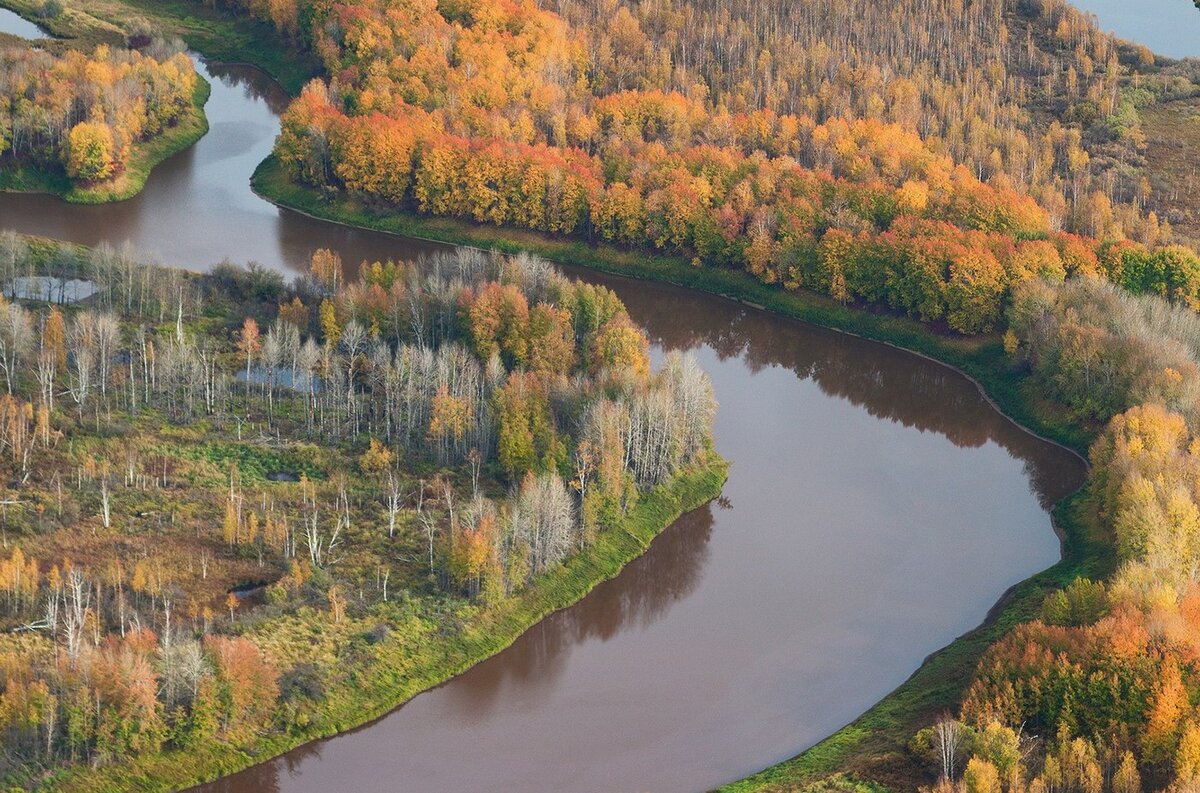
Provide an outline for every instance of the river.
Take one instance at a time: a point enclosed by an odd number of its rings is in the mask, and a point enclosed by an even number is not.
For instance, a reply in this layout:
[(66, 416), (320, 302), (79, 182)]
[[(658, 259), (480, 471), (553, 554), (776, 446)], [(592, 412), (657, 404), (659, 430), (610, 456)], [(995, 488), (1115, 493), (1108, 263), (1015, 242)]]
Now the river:
[[(572, 607), (548, 617), (502, 653), (362, 729), (310, 745), (203, 788), (206, 793), (351, 790), (696, 791), (738, 778), (793, 755), (851, 720), (905, 679), (928, 654), (979, 623), (1006, 587), (1054, 563), (1060, 554), (1047, 509), (1083, 481), (1083, 462), (1062, 448), (1040, 441), (999, 415), (967, 378), (919, 356), (787, 320), (697, 292), (573, 271), (575, 275), (612, 286), (651, 337), (656, 358), (673, 349), (692, 350), (712, 377), (721, 406), (715, 428), (717, 448), (734, 463), (722, 499), (681, 518), (620, 575)], [(348, 262), (418, 255), (434, 245), (345, 228), (276, 209), (249, 191), (249, 173), (269, 150), (286, 96), (253, 68), (209, 66), (211, 131), (199, 144), (156, 168), (141, 196), (117, 205), (71, 206), (50, 197), (0, 194), (0, 226), (85, 243), (130, 241), (170, 262), (202, 269), (225, 257), (296, 272), (316, 246), (336, 248)]]

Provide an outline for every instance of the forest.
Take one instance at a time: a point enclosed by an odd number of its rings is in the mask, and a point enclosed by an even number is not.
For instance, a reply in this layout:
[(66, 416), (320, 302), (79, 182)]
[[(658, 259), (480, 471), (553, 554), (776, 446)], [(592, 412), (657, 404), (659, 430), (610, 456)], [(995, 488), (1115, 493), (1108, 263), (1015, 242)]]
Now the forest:
[(1017, 364), (1028, 367), (1049, 396), (1081, 420), (1103, 426), (1088, 455), (1092, 465), (1085, 510), (1112, 537), (1118, 569), (1106, 582), (1081, 579), (1046, 597), (1037, 618), (1014, 629), (984, 654), (957, 718), (946, 716), (914, 737), (910, 748), (941, 778), (935, 790), (1092, 791), (1190, 790), (1200, 779), (1200, 718), (1191, 693), (1200, 681), (1197, 571), (1200, 560), (1200, 449), (1198, 415), (1200, 320), (1191, 306), (1173, 305), (1159, 296), (1138, 296), (1099, 280), (1083, 279), (1060, 284), (1030, 283), (1015, 294), (1006, 342)]
[[(1195, 301), (1200, 263), (1189, 249), (1166, 245), (1173, 232), (1147, 205), (1153, 190), (1128, 175), (1146, 148), (1137, 106), (1192, 90), (1187, 66), (1158, 67), (1149, 52), (1123, 49), (1067, 4), (1049, 2), (1009, 9), (1002, 3), (896, 3), (885, 16), (846, 4), (681, 4), (561, 3), (557, 11), (504, 3), (316, 3), (249, 5), (319, 55), (332, 78), (311, 82), (286, 114), (275, 154), (293, 179), (319, 189), (345, 191), (371, 205), (545, 232), (684, 256), (697, 266), (739, 269), (787, 289), (808, 288), (844, 301), (881, 304), (967, 334), (997, 328), (1008, 292), (1023, 281), (1098, 268), (1104, 240), (1131, 246), (1102, 258), (1110, 275), (1126, 254), (1143, 262), (1133, 286)], [(931, 28), (929, 40), (900, 40), (907, 30)], [(843, 28), (850, 19), (869, 21), (865, 30)]]
[[(80, 248), (0, 233), (0, 369), (0, 465), (5, 466), (0, 567), (0, 772), (8, 785), (47, 784), (88, 765), (122, 774), (132, 764), (218, 746), (234, 751), (326, 726), (338, 698), (361, 713), (364, 682), (378, 676), (393, 688), (449, 673), (492, 642), (506, 641), (504, 620), (551, 597), (573, 565), (626, 536), (640, 504), (671, 510), (670, 493), (686, 480), (702, 503), (722, 478), (708, 438), (715, 405), (707, 377), (690, 356), (670, 355), (652, 372), (646, 339), (611, 291), (567, 279), (542, 261), (465, 251), (426, 262), (371, 262), (351, 276), (331, 251), (314, 252), (311, 272), (289, 284), (274, 272), (222, 264), (202, 276), (154, 265), (128, 249)], [(83, 281), (91, 291), (84, 303), (73, 301), (63, 285)], [(674, 516), (653, 513), (651, 536)]]
[(182, 52), (182, 42), (152, 39), (140, 50), (100, 45), (88, 54), (73, 48), (59, 54), (21, 44), (0, 42), (0, 186), (23, 188), (31, 181), (24, 170), (69, 180), (69, 184), (85, 188), (108, 184), (120, 179), (151, 142), (180, 136), (181, 124), (185, 139), (202, 122), (194, 105), (202, 83), (187, 55)]

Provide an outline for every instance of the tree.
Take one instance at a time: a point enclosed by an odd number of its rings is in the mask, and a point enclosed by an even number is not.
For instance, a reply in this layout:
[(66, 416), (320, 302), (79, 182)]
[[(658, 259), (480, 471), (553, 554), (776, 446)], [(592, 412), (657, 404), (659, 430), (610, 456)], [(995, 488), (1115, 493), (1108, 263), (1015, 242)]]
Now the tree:
[(329, 299), (323, 299), (319, 308), (319, 316), (322, 334), (328, 347), (336, 346), (341, 336), (342, 331), (334, 304)]
[(340, 623), (345, 614), (346, 602), (339, 587), (335, 585), (328, 590), (327, 595), (327, 599), (329, 603), (330, 613), (335, 623)]
[(1174, 770), (1177, 785), (1182, 786), (1196, 785), (1200, 780), (1200, 727), (1190, 722), (1184, 726), (1174, 760)]
[(311, 259), (311, 273), (315, 281), (326, 290), (327, 294), (336, 294), (340, 287), (343, 279), (343, 270), (340, 255), (331, 250), (322, 248), (313, 252)]
[(75, 179), (86, 182), (98, 182), (108, 179), (115, 173), (116, 167), (114, 161), (114, 143), (112, 131), (106, 123), (87, 121), (75, 125), (70, 131), (66, 167), (68, 175)]
[(943, 717), (934, 724), (934, 747), (941, 764), (941, 777), (949, 779), (954, 779), (960, 751), (964, 742), (964, 727), (958, 721), (948, 717)]
[(359, 467), (365, 473), (378, 473), (388, 469), (392, 466), (395, 456), (391, 449), (375, 438), (370, 438), (369, 447), (359, 458)]
[(992, 763), (973, 756), (968, 763), (962, 779), (963, 788), (966, 793), (1002, 793), (1002, 787), (999, 773)]
[(524, 477), (511, 519), (514, 533), (530, 550), (531, 574), (535, 575), (560, 562), (577, 543), (577, 526), (572, 499), (561, 478), (555, 473), (535, 474), (531, 472)]
[(1174, 659), (1169, 659), (1162, 665), (1160, 675), (1155, 685), (1143, 742), (1146, 757), (1152, 761), (1169, 759), (1176, 751), (1183, 718), (1188, 708), (1188, 695), (1183, 683), (1178, 664)]
[(969, 334), (990, 331), (999, 320), (1004, 287), (1004, 273), (1000, 263), (987, 251), (962, 251), (950, 264), (950, 276), (946, 284), (947, 320), (951, 327), (960, 332)]
[(62, 313), (56, 308), (52, 308), (45, 318), (42, 326), (41, 347), (38, 357), (37, 368), (38, 381), (41, 386), (43, 404), (52, 411), (54, 402), (56, 374), (66, 365), (66, 350), (65, 346), (66, 330)]
[(1119, 766), (1113, 776), (1112, 783), (1113, 793), (1141, 793), (1142, 788), (1141, 781), (1136, 762), (1132, 752), (1126, 751), (1122, 756)]
[(621, 314), (606, 322), (597, 332), (590, 351), (590, 364), (594, 372), (608, 368), (618, 371), (625, 371), (644, 377), (649, 373), (648, 341), (642, 331), (634, 326), (627, 315)]
[(480, 359), (487, 360), (493, 355), (500, 355), (509, 369), (529, 361), (529, 308), (525, 297), (514, 285), (503, 285), (494, 282), (486, 285), (470, 302), (468, 310), (468, 324), (473, 348)]
[(13, 394), (13, 388), (19, 363), (32, 351), (34, 337), (33, 324), (28, 311), (18, 304), (3, 301), (0, 305), (0, 367), (4, 370), (6, 387), (9, 394)]
[(216, 698), (223, 725), (227, 732), (235, 737), (263, 726), (273, 710), (278, 696), (278, 672), (251, 640), (240, 637), (207, 636), (204, 641), (206, 652), (213, 666), (216, 685)]
[(252, 380), (252, 366), (254, 358), (262, 347), (259, 326), (253, 318), (247, 317), (244, 321), (238, 339), (238, 348), (246, 360), (246, 386), (247, 396), (249, 396)]
[(529, 311), (528, 325), (529, 329), (529, 366), (532, 371), (553, 374), (567, 374), (573, 367), (575, 355), (575, 341), (570, 312), (544, 303), (540, 303)]

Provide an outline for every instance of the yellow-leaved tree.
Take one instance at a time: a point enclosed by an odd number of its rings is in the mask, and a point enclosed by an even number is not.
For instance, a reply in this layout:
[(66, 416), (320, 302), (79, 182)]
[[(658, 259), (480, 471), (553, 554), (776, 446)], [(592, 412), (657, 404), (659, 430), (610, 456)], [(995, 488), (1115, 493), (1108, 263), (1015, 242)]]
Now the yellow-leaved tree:
[(110, 178), (115, 173), (116, 165), (114, 161), (114, 138), (111, 129), (103, 122), (86, 121), (75, 125), (69, 133), (66, 168), (68, 174), (71, 178), (87, 182), (97, 182)]

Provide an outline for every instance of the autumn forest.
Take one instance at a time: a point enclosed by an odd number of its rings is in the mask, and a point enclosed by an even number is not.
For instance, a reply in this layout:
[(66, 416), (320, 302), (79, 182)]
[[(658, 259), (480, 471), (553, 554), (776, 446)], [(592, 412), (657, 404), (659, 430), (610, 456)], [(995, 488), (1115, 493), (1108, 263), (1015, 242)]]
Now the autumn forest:
[(299, 272), (218, 260), (163, 262), (119, 238), (57, 240), (0, 228), (0, 781), (17, 790), (178, 789), (223, 776), (378, 716), (505, 648), (546, 615), (574, 603), (637, 557), (679, 516), (716, 499), (732, 469), (714, 447), (719, 377), (641, 328), (613, 289), (564, 275), (556, 264), (652, 279), (736, 298), (761, 313), (823, 325), (918, 352), (963, 371), (1001, 414), (1088, 461), (1084, 485), (1047, 508), (1061, 543), (1060, 563), (1008, 591), (979, 629), (955, 641), (875, 707), (830, 738), (751, 778), (711, 780), (739, 791), (1002, 793), (1185, 793), (1200, 787), (1200, 209), (1190, 188), (1197, 153), (1186, 143), (1195, 132), (1200, 59), (1170, 59), (1111, 34), (1066, 0), (768, 0), (119, 0), (0, 0), (54, 35), (30, 41), (0, 32), (0, 190), (91, 203), (128, 199), (209, 131), (204, 58), (259, 65), (289, 89), (269, 156), (247, 180), (262, 198), (317, 219), (455, 245), (418, 256), (354, 260), (305, 236)]

